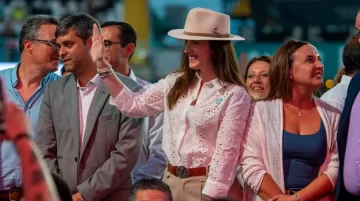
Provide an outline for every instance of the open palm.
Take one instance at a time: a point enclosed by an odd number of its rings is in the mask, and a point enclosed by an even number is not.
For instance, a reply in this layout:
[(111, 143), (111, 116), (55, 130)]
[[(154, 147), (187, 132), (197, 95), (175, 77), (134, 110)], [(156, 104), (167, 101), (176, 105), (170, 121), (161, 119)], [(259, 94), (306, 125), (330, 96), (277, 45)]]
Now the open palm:
[(93, 35), (91, 39), (92, 43), (90, 51), (90, 54), (93, 61), (98, 69), (104, 68), (105, 64), (104, 53), (104, 42), (99, 30), (96, 24), (93, 24)]

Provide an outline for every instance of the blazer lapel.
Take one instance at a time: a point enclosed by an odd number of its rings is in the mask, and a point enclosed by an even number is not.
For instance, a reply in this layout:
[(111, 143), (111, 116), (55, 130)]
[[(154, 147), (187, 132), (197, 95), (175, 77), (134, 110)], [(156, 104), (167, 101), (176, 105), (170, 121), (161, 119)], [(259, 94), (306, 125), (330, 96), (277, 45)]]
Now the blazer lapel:
[(89, 109), (86, 126), (83, 138), (83, 141), (81, 145), (80, 156), (80, 161), (88, 142), (90, 138), (97, 120), (104, 106), (108, 100), (109, 94), (102, 82), (101, 82), (95, 92), (94, 97), (89, 108)]
[(68, 112), (69, 116), (72, 134), (73, 139), (75, 143), (75, 147), (78, 151), (79, 150), (80, 130), (79, 113), (78, 96), (76, 80), (75, 76), (71, 75), (68, 79), (68, 82), (65, 84), (64, 91), (66, 102), (68, 108)]

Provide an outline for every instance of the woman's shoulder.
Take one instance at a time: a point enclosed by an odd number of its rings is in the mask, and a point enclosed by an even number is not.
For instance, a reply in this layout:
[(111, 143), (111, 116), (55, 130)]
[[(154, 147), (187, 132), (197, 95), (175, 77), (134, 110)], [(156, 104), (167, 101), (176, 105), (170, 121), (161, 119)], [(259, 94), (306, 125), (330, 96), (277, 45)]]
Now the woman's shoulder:
[(173, 72), (159, 79), (156, 83), (164, 86), (167, 88), (171, 88), (175, 83), (178, 77), (179, 77), (183, 74), (180, 72)]
[(177, 71), (173, 72), (165, 76), (163, 79), (169, 82), (173, 82), (174, 81), (184, 73), (180, 72), (175, 72)]

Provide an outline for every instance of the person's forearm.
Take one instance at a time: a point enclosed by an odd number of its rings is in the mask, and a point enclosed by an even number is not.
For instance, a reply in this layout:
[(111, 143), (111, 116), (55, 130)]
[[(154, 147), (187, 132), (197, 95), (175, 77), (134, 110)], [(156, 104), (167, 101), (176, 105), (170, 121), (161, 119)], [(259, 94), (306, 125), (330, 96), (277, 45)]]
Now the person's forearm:
[(283, 193), (279, 187), (275, 182), (270, 175), (266, 173), (262, 181), (258, 194), (263, 200), (268, 200), (275, 196)]
[(334, 189), (333, 185), (329, 177), (324, 173), (320, 175), (319, 175), (316, 179), (303, 189), (297, 193), (297, 194), (301, 201), (306, 201), (317, 200), (329, 193)]
[(44, 162), (40, 160), (40, 156), (38, 148), (35, 143), (24, 137), (24, 138), (19, 139), (15, 142), (21, 161), (22, 166), (23, 184), (24, 190), (25, 200), (48, 201), (58, 201), (59, 199), (57, 192), (49, 171), (46, 166)]
[(120, 79), (116, 76), (115, 72), (111, 74), (104, 78), (102, 78), (104, 84), (108, 90), (112, 98), (116, 98), (116, 96), (120, 93), (124, 86)]

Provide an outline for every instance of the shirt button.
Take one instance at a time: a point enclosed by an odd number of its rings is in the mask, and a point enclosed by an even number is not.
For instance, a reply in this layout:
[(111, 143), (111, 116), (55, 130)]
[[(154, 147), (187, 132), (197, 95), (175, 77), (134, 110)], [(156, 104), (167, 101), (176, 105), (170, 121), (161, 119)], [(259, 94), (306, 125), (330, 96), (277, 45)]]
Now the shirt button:
[(359, 162), (360, 161), (356, 160), (356, 164), (359, 164)]

